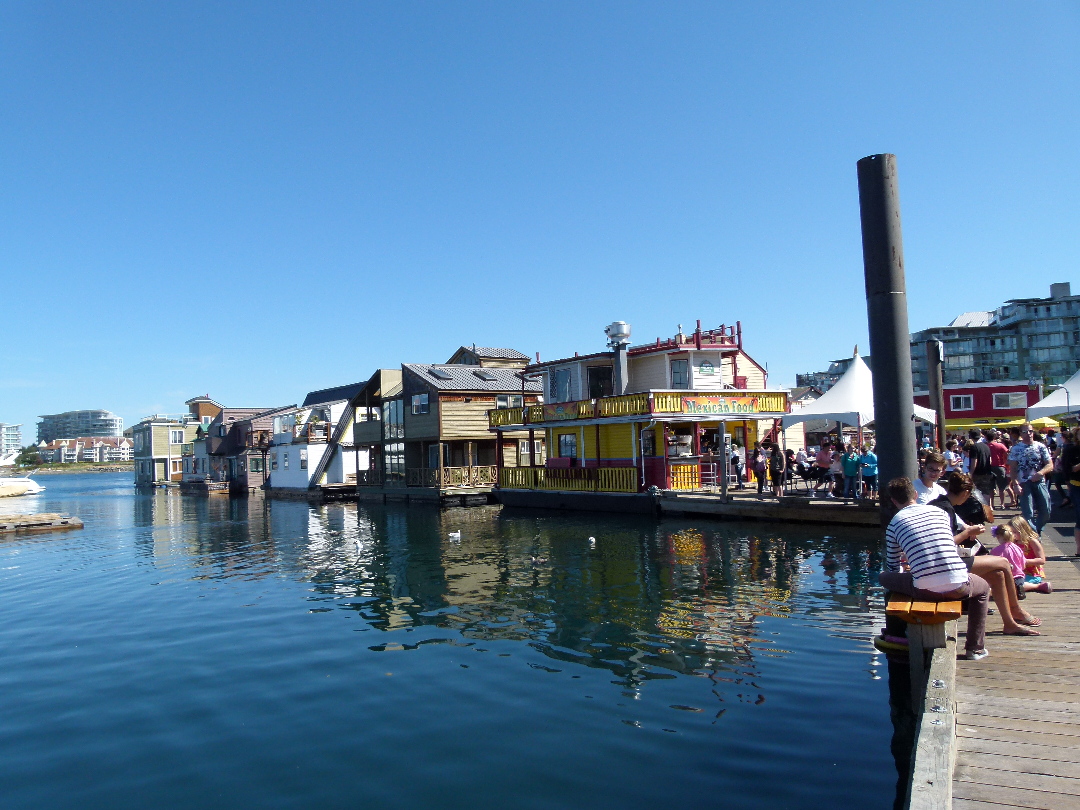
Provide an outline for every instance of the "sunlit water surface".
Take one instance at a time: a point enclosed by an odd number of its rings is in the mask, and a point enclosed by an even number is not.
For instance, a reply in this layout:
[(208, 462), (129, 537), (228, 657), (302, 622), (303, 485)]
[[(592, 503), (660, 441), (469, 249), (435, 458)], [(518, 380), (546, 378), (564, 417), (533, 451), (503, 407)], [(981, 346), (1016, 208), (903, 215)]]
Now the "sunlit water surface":
[(42, 477), (44, 495), (0, 502), (0, 512), (59, 511), (82, 517), (83, 531), (0, 539), (0, 806), (7, 808), (424, 808), (889, 807), (895, 786), (885, 669), (869, 642), (881, 611), (875, 575), (880, 563), (873, 535), (827, 536), (829, 529), (612, 516), (341, 504), (312, 507), (302, 502), (185, 497), (174, 492), (136, 493), (123, 473)]

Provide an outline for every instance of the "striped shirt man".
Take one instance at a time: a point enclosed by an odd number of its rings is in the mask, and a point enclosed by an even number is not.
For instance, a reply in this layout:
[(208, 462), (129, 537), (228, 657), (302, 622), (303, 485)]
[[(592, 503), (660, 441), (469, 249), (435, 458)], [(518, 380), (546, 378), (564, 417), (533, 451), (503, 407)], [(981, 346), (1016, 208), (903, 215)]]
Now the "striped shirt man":
[(901, 509), (891, 520), (886, 531), (886, 570), (900, 573), (902, 558), (906, 558), (916, 588), (943, 594), (951, 593), (969, 581), (967, 568), (957, 552), (948, 515), (942, 509), (922, 504), (911, 504)]

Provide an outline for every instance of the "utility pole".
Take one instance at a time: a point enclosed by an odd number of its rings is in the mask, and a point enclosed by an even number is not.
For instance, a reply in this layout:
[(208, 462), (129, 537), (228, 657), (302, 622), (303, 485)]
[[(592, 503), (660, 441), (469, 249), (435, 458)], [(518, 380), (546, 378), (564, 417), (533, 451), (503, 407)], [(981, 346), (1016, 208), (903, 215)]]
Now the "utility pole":
[(943, 347), (941, 342), (936, 340), (928, 340), (925, 345), (929, 399), (930, 405), (937, 415), (936, 447), (940, 450), (944, 450), (945, 444), (945, 410), (944, 405), (942, 364), (943, 360)]
[(871, 351), (874, 360), (873, 393), (881, 486), (882, 522), (887, 521), (895, 511), (886, 490), (891, 479), (901, 476), (912, 478), (916, 475), (917, 462), (913, 412), (913, 391), (896, 156), (891, 154), (879, 154), (862, 158), (857, 164), (868, 322)]

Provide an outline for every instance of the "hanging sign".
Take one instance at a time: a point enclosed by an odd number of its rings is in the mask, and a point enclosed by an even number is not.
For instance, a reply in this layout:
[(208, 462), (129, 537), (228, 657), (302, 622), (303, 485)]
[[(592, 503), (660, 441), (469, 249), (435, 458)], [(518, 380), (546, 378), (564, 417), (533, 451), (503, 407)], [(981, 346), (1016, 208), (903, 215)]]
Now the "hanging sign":
[(773, 413), (781, 413), (786, 411), (785, 394), (763, 394), (747, 396), (682, 396), (682, 412), (688, 414), (711, 415)]

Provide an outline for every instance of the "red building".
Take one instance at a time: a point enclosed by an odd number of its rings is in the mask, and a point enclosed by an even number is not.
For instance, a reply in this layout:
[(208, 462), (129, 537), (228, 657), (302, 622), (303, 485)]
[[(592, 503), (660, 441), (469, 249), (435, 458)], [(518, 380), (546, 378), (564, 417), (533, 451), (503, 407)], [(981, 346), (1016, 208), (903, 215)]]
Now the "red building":
[[(993, 427), (1003, 428), (1024, 423), (1026, 407), (1037, 403), (1043, 396), (1042, 384), (1030, 386), (1028, 381), (1013, 381), (948, 384), (944, 386), (945, 426), (947, 433), (957, 433), (971, 429)], [(928, 391), (916, 391), (914, 397), (916, 403), (925, 407), (931, 407)]]

